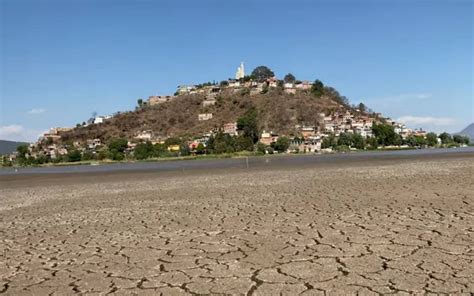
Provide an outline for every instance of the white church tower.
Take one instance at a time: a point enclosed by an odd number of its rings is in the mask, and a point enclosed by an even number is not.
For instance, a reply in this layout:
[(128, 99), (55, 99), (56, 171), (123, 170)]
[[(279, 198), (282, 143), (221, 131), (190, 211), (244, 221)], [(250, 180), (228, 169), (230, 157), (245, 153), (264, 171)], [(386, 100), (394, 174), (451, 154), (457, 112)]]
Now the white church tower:
[(235, 78), (237, 80), (244, 78), (245, 74), (244, 68), (244, 64), (242, 61), (240, 65), (238, 68), (236, 73)]

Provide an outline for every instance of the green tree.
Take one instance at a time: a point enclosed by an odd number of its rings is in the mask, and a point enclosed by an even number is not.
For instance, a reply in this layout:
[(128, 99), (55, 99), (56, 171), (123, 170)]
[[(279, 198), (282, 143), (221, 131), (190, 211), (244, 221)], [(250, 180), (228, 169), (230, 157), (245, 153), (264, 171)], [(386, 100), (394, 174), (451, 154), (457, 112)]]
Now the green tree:
[(364, 103), (360, 102), (358, 106), (359, 111), (362, 112), (366, 112), (367, 110), (367, 108)]
[(253, 151), (254, 147), (254, 144), (251, 138), (243, 135), (240, 135), (235, 138), (235, 145), (236, 151)]
[(278, 140), (274, 143), (272, 143), (271, 147), (275, 150), (281, 153), (286, 152), (290, 145), (290, 139), (284, 136), (282, 136), (278, 138)]
[(155, 150), (153, 145), (151, 142), (147, 141), (148, 142), (137, 144), (134, 151), (134, 157), (137, 159), (141, 160), (153, 157), (155, 156)]
[(230, 136), (229, 134), (225, 134), (221, 132), (220, 132), (215, 135), (210, 143), (208, 142), (213, 148), (212, 152), (218, 154), (227, 153), (231, 153), (235, 152), (235, 141), (234, 137)]
[(199, 154), (204, 154), (206, 152), (205, 147), (203, 144), (204, 143), (199, 143), (196, 148), (196, 153)]
[(377, 149), (378, 147), (378, 141), (376, 137), (369, 137), (371, 138), (367, 138), (366, 143), (367, 141), (367, 146), (371, 149)]
[(321, 97), (324, 93), (324, 85), (319, 79), (315, 80), (311, 88), (311, 92), (314, 96), (319, 97)]
[(143, 103), (143, 98), (142, 100), (141, 98), (137, 100), (137, 103), (138, 107), (142, 107)]
[(271, 69), (265, 66), (258, 66), (252, 71), (251, 76), (256, 80), (261, 82), (266, 80), (267, 79), (275, 76)]
[(153, 148), (154, 148), (154, 156), (155, 156), (159, 157), (164, 156), (168, 153), (167, 146), (164, 144), (156, 143), (158, 144), (155, 144)]
[(379, 144), (383, 146), (392, 145), (396, 145), (398, 141), (397, 136), (397, 135), (394, 130), (393, 126), (386, 124), (373, 124), (372, 129), (374, 135), (377, 139), (378, 143)]
[(190, 155), (190, 149), (188, 144), (184, 143), (183, 142), (180, 146), (180, 151), (179, 149), (180, 155), (181, 156), (186, 156)]
[(266, 145), (262, 143), (258, 142), (260, 143), (257, 143), (256, 147), (257, 153), (261, 154), (265, 154), (266, 152)]
[(242, 131), (243, 136), (247, 137), (251, 139), (253, 143), (257, 142), (259, 138), (259, 134), (257, 118), (257, 110), (253, 107), (247, 111), (242, 117), (238, 118), (237, 122), (237, 126), (238, 130)]
[(352, 144), (352, 135), (348, 133), (341, 133), (337, 141), (337, 145), (340, 146), (344, 145), (345, 146), (351, 146)]
[(25, 157), (28, 152), (29, 152), (28, 149), (28, 145), (24, 144), (21, 145), (20, 145), (16, 148), (17, 154), (18, 152), (17, 157)]
[(353, 134), (352, 137), (352, 147), (356, 148), (357, 149), (365, 149), (365, 141), (363, 137), (359, 134)]
[(323, 138), (321, 145), (321, 148), (324, 149), (332, 148), (336, 146), (337, 146), (337, 141), (334, 135), (332, 134), (328, 136)]
[(128, 142), (127, 139), (123, 138), (116, 138), (118, 139), (113, 139), (110, 141), (108, 146), (109, 150), (109, 158), (113, 159), (114, 160), (123, 160), (125, 156), (124, 153), (128, 146)]
[(407, 137), (404, 142), (405, 144), (411, 147), (415, 147), (417, 144), (417, 142), (415, 136), (411, 135)]
[(294, 83), (296, 80), (295, 76), (293, 74), (289, 73), (285, 75), (284, 80), (285, 83)]
[(415, 136), (416, 144), (416, 146), (421, 147), (423, 147), (427, 145), (427, 141), (426, 140), (423, 136)]
[(437, 145), (438, 143), (437, 135), (435, 133), (431, 132), (426, 135), (426, 137), (427, 145), (433, 147)]
[(460, 144), (464, 144), (468, 145), (470, 141), (470, 139), (468, 137), (460, 135), (454, 135), (453, 137), (453, 141), (456, 143)]
[(70, 149), (72, 150), (68, 151), (67, 157), (67, 161), (70, 162), (77, 162), (81, 160), (81, 152), (79, 150), (75, 149)]
[(450, 134), (449, 134), (445, 132), (444, 132), (440, 134), (439, 137), (441, 140), (442, 144), (448, 144), (452, 142), (453, 140)]

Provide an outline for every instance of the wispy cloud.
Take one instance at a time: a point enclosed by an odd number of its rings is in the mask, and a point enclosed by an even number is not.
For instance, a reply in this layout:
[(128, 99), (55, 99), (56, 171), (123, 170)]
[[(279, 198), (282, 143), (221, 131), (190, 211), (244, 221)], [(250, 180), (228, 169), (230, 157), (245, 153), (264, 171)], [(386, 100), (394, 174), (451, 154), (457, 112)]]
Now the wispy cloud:
[(432, 97), (432, 95), (427, 93), (406, 93), (402, 94), (394, 95), (382, 97), (377, 100), (380, 100), (394, 102), (399, 102), (409, 100), (422, 100), (427, 99)]
[(37, 140), (40, 135), (44, 133), (44, 130), (34, 129), (29, 129), (17, 124), (13, 124), (7, 125), (0, 126), (0, 139), (4, 140), (19, 141), (33, 142)]
[(417, 116), (407, 115), (408, 116), (403, 116), (397, 119), (397, 121), (413, 126), (431, 126), (442, 127), (451, 126), (456, 123), (456, 120), (452, 118), (444, 117)]
[(26, 113), (34, 115), (38, 114), (42, 114), (42, 113), (46, 112), (46, 109), (40, 108), (34, 108), (30, 110)]

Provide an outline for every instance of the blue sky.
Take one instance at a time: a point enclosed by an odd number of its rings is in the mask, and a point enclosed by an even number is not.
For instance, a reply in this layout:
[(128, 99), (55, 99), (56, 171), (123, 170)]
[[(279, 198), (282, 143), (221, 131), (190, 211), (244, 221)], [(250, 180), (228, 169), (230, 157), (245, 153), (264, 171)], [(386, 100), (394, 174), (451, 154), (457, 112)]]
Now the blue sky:
[(233, 76), (239, 63), (244, 60), (247, 71), (259, 65), (268, 65), (280, 78), (290, 71), (300, 80), (319, 79), (337, 89), (353, 103), (364, 102), (371, 108), (395, 119), (401, 119), (414, 128), (422, 127), (429, 130), (456, 132), (474, 121), (473, 90), (473, 1), (389, 1), (302, 1), (180, 1), (0, 0), (1, 33), (0, 96), (0, 139), (33, 141), (43, 131), (56, 126), (72, 126), (89, 118), (92, 112), (106, 114), (133, 109), (138, 98), (146, 98), (150, 95), (174, 93), (177, 85), (222, 80)]

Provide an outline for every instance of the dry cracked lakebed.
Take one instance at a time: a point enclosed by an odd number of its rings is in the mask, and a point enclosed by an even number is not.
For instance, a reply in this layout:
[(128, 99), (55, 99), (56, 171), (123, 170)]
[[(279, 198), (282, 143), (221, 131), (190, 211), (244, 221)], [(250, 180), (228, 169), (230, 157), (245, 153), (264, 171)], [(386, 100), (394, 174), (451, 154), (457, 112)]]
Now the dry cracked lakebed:
[(473, 155), (445, 158), (415, 159), (301, 167), (262, 169), (213, 170), (205, 172), (132, 173), (86, 176), (77, 174), (11, 178), (0, 182), (0, 295), (155, 295), (223, 294), (242, 295), (298, 295), (457, 294), (471, 295), (474, 291), (474, 159)]

